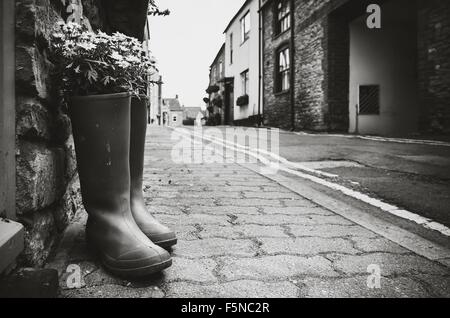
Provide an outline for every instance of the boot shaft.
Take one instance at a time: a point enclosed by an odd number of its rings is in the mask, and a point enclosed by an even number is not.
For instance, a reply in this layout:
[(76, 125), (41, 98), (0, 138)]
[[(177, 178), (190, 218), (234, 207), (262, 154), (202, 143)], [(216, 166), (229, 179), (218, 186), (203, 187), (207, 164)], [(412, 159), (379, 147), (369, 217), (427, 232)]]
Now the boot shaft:
[(69, 105), (70, 115), (72, 122), (79, 174), (84, 204), (89, 211), (98, 206), (104, 209), (112, 209), (120, 207), (124, 201), (129, 201), (130, 177), (129, 159), (130, 149), (130, 132), (131, 98), (128, 93), (82, 97), (72, 98)]

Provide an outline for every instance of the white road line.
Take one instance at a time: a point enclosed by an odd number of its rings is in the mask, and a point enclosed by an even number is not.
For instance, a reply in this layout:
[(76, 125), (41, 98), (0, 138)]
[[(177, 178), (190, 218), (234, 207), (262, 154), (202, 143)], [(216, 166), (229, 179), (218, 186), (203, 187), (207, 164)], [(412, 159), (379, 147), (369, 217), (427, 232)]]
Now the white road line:
[(303, 132), (295, 132), (294, 134), (299, 136), (318, 137), (338, 137), (343, 138), (358, 139), (374, 141), (387, 142), (401, 143), (406, 144), (417, 144), (422, 145), (439, 146), (450, 147), (450, 142), (445, 142), (429, 140), (418, 140), (414, 139), (394, 138), (382, 137), (370, 136), (354, 135), (332, 134), (311, 134)]
[[(230, 145), (230, 142), (216, 138), (212, 138), (207, 136), (202, 136), (190, 131), (176, 129), (179, 132), (185, 135), (184, 131), (186, 131), (191, 135), (214, 143), (245, 154), (254, 157), (268, 167), (276, 170), (280, 170), (327, 187), (333, 190), (338, 191), (348, 196), (378, 208), (383, 211), (415, 223), (425, 228), (436, 231), (450, 238), (450, 229), (444, 225), (409, 211), (407, 211), (396, 206), (386, 203), (362, 193), (356, 191), (343, 186), (339, 184), (328, 181), (316, 176), (308, 174), (282, 166), (279, 162), (286, 164), (292, 164), (284, 158), (264, 150), (259, 151), (268, 155), (277, 160), (277, 162), (273, 162), (265, 158), (261, 155), (250, 150), (249, 147), (234, 144)], [(324, 176), (324, 174), (315, 170), (307, 168), (305, 170), (300, 164), (300, 169), (305, 171)]]

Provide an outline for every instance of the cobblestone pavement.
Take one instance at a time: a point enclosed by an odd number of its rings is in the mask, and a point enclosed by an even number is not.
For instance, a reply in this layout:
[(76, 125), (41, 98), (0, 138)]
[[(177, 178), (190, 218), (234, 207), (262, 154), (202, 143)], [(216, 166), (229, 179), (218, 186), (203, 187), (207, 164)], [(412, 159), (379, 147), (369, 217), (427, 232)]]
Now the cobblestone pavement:
[[(139, 282), (130, 282), (108, 275), (88, 252), (84, 240), (85, 213), (80, 214), (68, 230), (53, 260), (48, 266), (60, 270), (61, 297), (322, 297), (434, 297), (450, 295), (450, 269), (421, 257), (333, 213), (265, 178), (237, 164), (210, 165), (174, 164), (170, 158), (173, 142), (170, 138), (171, 130), (150, 127), (146, 153), (145, 196), (149, 211), (177, 232), (179, 243), (173, 250), (173, 266), (163, 273)], [(381, 288), (370, 289), (367, 284), (369, 276), (368, 269), (373, 264), (381, 269)], [(73, 275), (65, 273), (69, 264), (78, 265), (82, 271), (82, 285), (71, 289), (66, 281), (72, 282)]]

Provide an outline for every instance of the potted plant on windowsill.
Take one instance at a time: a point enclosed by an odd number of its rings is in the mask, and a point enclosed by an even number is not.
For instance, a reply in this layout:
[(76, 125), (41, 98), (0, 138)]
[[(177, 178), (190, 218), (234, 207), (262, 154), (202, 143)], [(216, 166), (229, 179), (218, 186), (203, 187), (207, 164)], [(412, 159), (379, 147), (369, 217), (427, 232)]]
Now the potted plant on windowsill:
[(246, 106), (249, 104), (249, 95), (245, 95), (238, 97), (236, 103), (237, 105), (241, 107)]

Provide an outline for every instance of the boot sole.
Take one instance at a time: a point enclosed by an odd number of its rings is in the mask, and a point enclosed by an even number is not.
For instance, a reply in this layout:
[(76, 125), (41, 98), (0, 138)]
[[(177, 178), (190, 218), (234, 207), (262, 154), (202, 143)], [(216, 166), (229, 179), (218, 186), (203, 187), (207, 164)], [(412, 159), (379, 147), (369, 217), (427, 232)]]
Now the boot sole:
[(177, 244), (177, 239), (172, 239), (170, 240), (163, 241), (157, 242), (153, 242), (154, 244), (159, 246), (165, 249), (171, 248), (173, 246)]
[(121, 269), (115, 268), (106, 264), (102, 261), (102, 265), (111, 273), (121, 277), (134, 278), (144, 277), (152, 275), (160, 272), (172, 265), (172, 259), (168, 259), (168, 260), (163, 262), (151, 265), (145, 267), (128, 269)]

